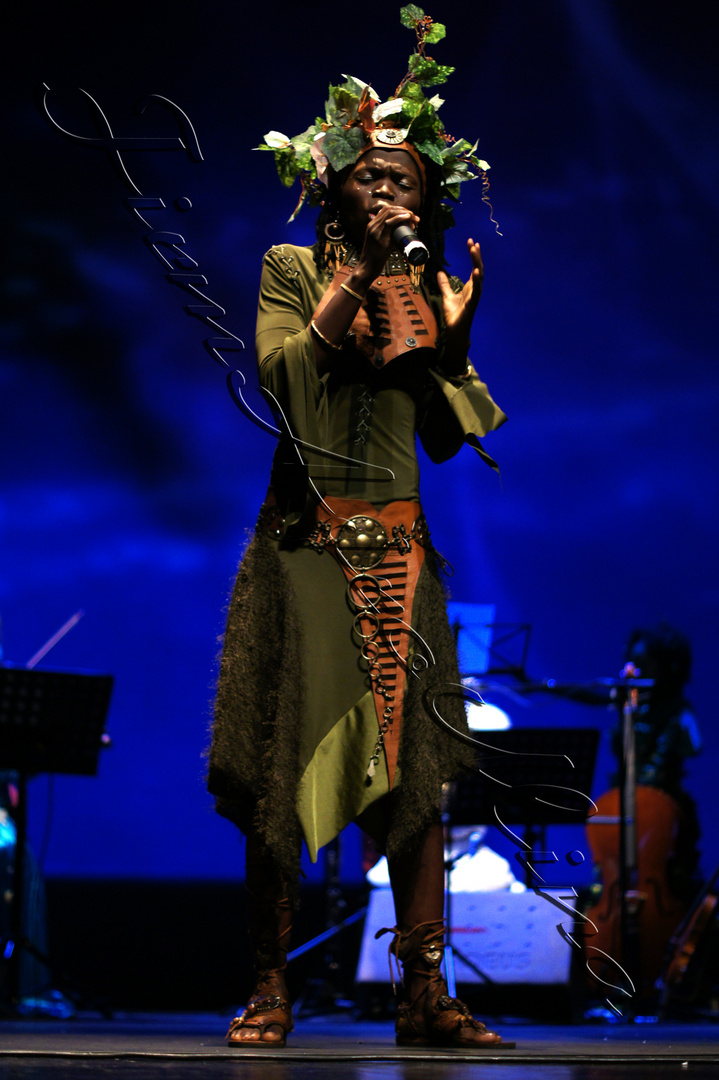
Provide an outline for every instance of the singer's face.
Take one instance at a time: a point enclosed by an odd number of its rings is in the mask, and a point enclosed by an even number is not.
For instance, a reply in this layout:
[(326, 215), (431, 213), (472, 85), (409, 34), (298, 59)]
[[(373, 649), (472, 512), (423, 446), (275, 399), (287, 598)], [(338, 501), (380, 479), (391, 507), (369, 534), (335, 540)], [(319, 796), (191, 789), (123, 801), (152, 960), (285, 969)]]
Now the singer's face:
[(410, 154), (403, 150), (389, 151), (374, 149), (364, 154), (351, 169), (342, 187), (341, 200), (341, 218), (349, 237), (358, 248), (362, 247), (365, 231), (370, 220), (384, 205), (391, 205), (419, 213), (421, 206), (421, 182), (417, 166)]

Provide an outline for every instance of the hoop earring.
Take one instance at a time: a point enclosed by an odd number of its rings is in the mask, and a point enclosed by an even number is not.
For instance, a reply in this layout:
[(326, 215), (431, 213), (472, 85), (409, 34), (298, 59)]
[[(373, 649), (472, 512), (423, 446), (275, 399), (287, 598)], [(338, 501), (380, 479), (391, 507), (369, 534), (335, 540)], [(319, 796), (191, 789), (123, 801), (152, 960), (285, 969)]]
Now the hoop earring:
[(335, 218), (327, 223), (324, 229), (325, 236), (330, 243), (335, 244), (341, 244), (345, 238), (345, 231), (339, 219)]

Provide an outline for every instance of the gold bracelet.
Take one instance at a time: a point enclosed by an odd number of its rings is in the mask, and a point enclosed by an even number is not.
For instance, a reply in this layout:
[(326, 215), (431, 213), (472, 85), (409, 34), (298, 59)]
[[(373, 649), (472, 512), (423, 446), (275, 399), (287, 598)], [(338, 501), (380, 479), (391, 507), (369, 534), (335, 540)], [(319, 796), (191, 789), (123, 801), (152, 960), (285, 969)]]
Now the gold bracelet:
[(310, 325), (312, 329), (321, 340), (324, 343), (331, 349), (339, 352), (343, 351), (342, 345), (337, 345), (328, 340), (322, 332), (318, 328), (314, 320), (311, 320)]
[(357, 300), (362, 303), (366, 297), (361, 295), (352, 289), (345, 283), (341, 283), (340, 288)]

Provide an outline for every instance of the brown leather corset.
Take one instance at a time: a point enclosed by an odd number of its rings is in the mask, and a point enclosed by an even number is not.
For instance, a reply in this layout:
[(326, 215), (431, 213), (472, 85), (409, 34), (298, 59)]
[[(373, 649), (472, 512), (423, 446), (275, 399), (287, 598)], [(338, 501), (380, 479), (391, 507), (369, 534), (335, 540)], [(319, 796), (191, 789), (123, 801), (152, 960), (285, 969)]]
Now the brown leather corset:
[[(345, 339), (346, 344), (353, 344), (376, 368), (381, 368), (398, 356), (420, 348), (436, 349), (438, 333), (437, 323), (431, 308), (421, 293), (413, 290), (407, 265), (400, 253), (391, 253), (383, 273), (372, 284)], [(317, 317), (327, 303), (352, 272), (353, 266), (349, 261), (335, 272), (333, 279), (314, 312), (313, 318)]]

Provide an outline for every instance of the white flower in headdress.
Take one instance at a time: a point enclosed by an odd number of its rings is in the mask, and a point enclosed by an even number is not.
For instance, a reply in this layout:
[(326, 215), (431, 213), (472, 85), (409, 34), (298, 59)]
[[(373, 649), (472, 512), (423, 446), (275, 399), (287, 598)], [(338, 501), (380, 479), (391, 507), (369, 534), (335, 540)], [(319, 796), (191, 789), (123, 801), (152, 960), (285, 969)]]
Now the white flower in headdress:
[(265, 143), (273, 149), (278, 149), (288, 147), (292, 141), (287, 136), (282, 133), (273, 130), (267, 133), (264, 137)]
[(377, 105), (373, 111), (373, 119), (375, 123), (379, 123), (383, 119), (388, 116), (396, 114), (401, 112), (405, 102), (400, 98), (396, 98)]

